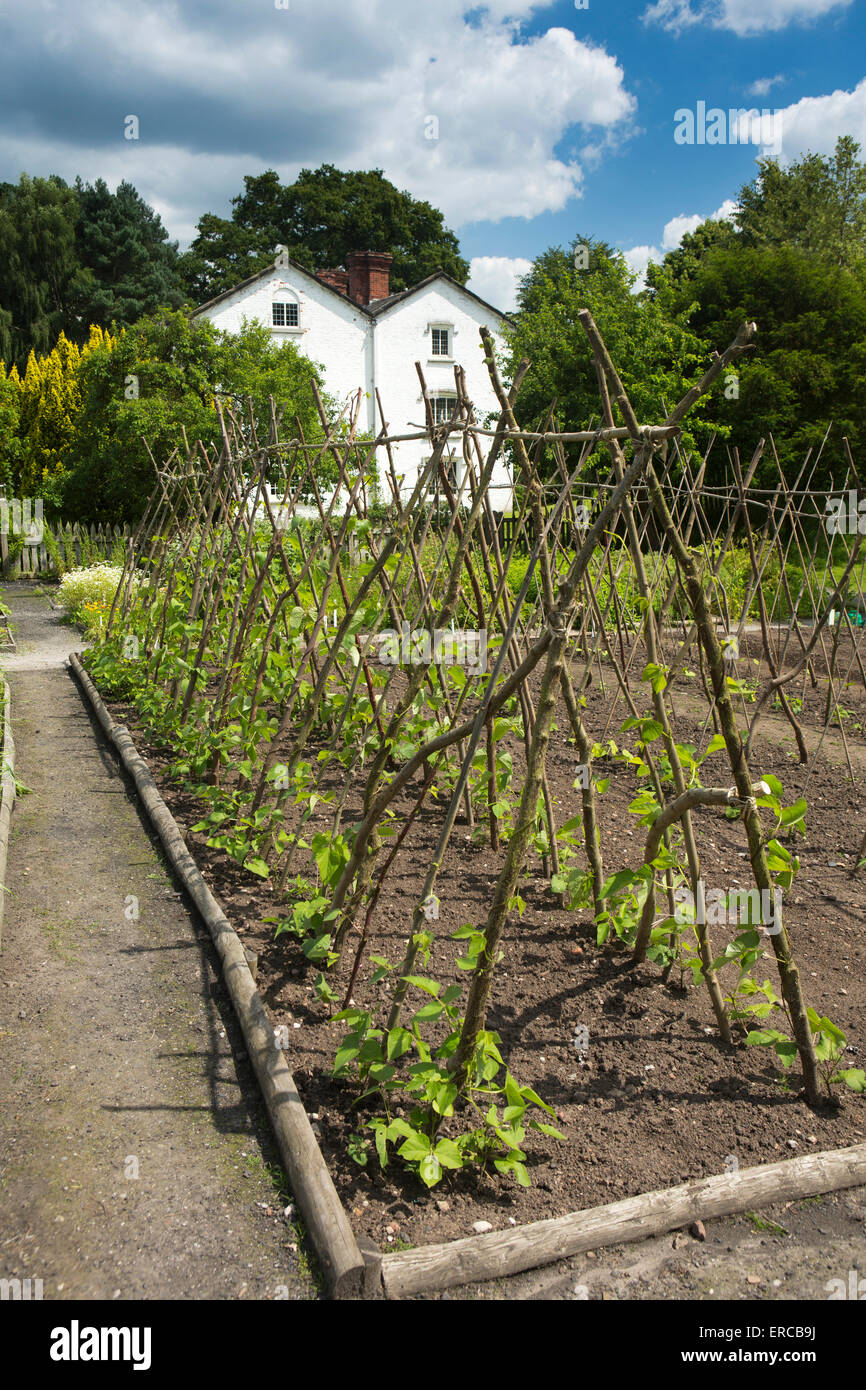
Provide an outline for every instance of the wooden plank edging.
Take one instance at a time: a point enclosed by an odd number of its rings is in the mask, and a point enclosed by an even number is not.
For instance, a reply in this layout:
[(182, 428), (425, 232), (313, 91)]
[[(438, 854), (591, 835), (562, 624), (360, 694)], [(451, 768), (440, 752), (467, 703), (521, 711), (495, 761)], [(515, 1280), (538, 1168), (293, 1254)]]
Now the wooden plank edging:
[(11, 728), (11, 695), (8, 683), (4, 679), (3, 683), (4, 701), (3, 724), (2, 773), (2, 796), (0, 796), (0, 944), (2, 944), (2, 931), (5, 908), (6, 891), (5, 886), (8, 846), (11, 828), (11, 817), (16, 795), (16, 785), (14, 773), (15, 748)]
[(866, 1184), (866, 1142), (843, 1149), (832, 1150), (706, 1178), (672, 1188), (662, 1189), (561, 1217), (453, 1241), (383, 1255), (381, 1271), (386, 1297), (395, 1298), (505, 1276), (608, 1245), (630, 1242), (684, 1226), (696, 1220), (721, 1216), (758, 1206)]
[(183, 840), (180, 829), (161, 796), (126, 727), (116, 725), (75, 653), (68, 660), (96, 715), (100, 725), (132, 779), (174, 869), (208, 927), (222, 963), (224, 975), (267, 1108), (291, 1186), (322, 1267), (329, 1291), (335, 1299), (361, 1296), (365, 1262), (318, 1145), (283, 1051), (279, 1049), (238, 937), (200, 873)]

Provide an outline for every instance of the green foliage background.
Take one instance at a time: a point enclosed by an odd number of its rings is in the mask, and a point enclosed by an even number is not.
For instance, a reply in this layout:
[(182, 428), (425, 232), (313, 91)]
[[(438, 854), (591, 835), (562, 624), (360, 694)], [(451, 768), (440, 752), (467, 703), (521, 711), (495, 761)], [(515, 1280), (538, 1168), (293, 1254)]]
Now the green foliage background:
[[(0, 461), (13, 494), (43, 497), (49, 510), (67, 520), (120, 523), (138, 519), (156, 482), (154, 463), (161, 465), (172, 451), (197, 444), (216, 445), (221, 437), (215, 399), (254, 421), (260, 443), (269, 440), (270, 395), (284, 408), (290, 433), (296, 416), (308, 441), (322, 436), (311, 383), (321, 380), (321, 369), (288, 343), (276, 346), (264, 325), (248, 324), (236, 335), (223, 334), (206, 321), (191, 322), (184, 312), (167, 309), (141, 320), (114, 339), (94, 328), (88, 348), (81, 353), (62, 337), (55, 351), (40, 360), (32, 353), (23, 381), (14, 367), (7, 373), (0, 370), (0, 423), (3, 445)], [(323, 389), (326, 408), (334, 408)]]
[[(396, 189), (379, 170), (345, 172), (325, 163), (284, 187), (273, 170), (246, 178), (228, 219), (205, 213), (190, 250), (181, 256), (156, 215), (130, 184), (69, 184), (55, 175), (0, 186), (0, 483), (39, 491), (69, 518), (118, 521), (137, 515), (154, 476), (142, 435), (158, 460), (184, 442), (216, 440), (215, 392), (236, 403), (250, 398), (265, 438), (269, 394), (314, 438), (319, 427), (309, 386), (316, 369), (289, 346), (274, 348), (265, 327), (249, 326), (232, 340), (203, 323), (192, 328), (182, 308), (220, 292), (269, 263), (279, 242), (309, 270), (340, 264), (355, 249), (387, 250), (393, 255), (392, 288), (399, 291), (441, 267), (463, 284), (470, 269), (439, 210)], [(808, 153), (787, 165), (761, 158), (757, 177), (741, 189), (730, 221), (706, 221), (649, 270), (642, 290), (621, 252), (587, 235), (540, 253), (521, 284), (503, 368), (508, 375), (524, 355), (533, 364), (516, 403), (521, 425), (540, 425), (550, 414), (562, 427), (583, 428), (600, 421), (596, 374), (577, 312), (592, 311), (642, 422), (658, 423), (748, 318), (759, 324), (754, 346), (692, 416), (682, 446), (702, 452), (716, 434), (706, 481), (724, 481), (727, 443), (748, 458), (761, 438), (769, 440), (755, 485), (774, 481), (773, 445), (787, 474), (794, 476), (811, 449), (814, 487), (830, 487), (847, 469), (846, 436), (857, 461), (866, 442), (866, 167), (855, 139), (843, 136), (830, 157)], [(130, 398), (124, 383), (137, 377), (139, 398)]]
[(391, 292), (406, 288), (441, 268), (463, 284), (469, 275), (469, 264), (460, 256), (457, 238), (444, 224), (443, 215), (430, 204), (398, 190), (379, 170), (343, 172), (326, 163), (316, 170), (303, 169), (293, 185), (283, 186), (274, 170), (244, 180), (245, 192), (232, 200), (233, 210), (230, 220), (207, 213), (198, 222), (198, 234), (180, 264), (191, 299), (201, 303), (267, 266), (273, 260), (275, 244), (286, 244), (290, 256), (310, 271), (339, 266), (353, 250), (385, 251), (392, 255)]

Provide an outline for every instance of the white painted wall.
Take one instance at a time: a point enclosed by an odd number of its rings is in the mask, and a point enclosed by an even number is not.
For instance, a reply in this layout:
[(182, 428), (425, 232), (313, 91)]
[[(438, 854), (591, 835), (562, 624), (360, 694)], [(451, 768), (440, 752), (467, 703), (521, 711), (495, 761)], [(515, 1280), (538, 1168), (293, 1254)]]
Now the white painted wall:
[[(291, 341), (300, 352), (323, 367), (326, 387), (341, 409), (347, 397), (360, 388), (368, 390), (365, 365), (369, 319), (351, 303), (290, 267), (274, 268), (272, 273), (246, 288), (236, 292), (201, 314), (222, 331), (239, 332), (245, 320), (256, 320), (268, 326), (276, 343)], [(276, 292), (289, 289), (299, 300), (300, 324), (298, 329), (279, 329), (272, 326), (271, 306)]]
[[(459, 364), (465, 370), (467, 390), (481, 425), (490, 411), (499, 412), (485, 364), (479, 329), (486, 325), (501, 348), (503, 319), (446, 281), (440, 280), (390, 307), (376, 321), (376, 369), (383, 406), (393, 434), (407, 432), (414, 424), (424, 427), (425, 411), (415, 363), (420, 361), (430, 395), (455, 391), (454, 364)], [(396, 470), (405, 476), (406, 486), (410, 492), (431, 449), (427, 441), (410, 441), (394, 447)], [(431, 326), (448, 326), (452, 329), (451, 360), (432, 355)], [(508, 487), (508, 477), (504, 465), (498, 460), (492, 484), (497, 487), (495, 510), (504, 510), (502, 486)], [(454, 443), (458, 460), (463, 455), (458, 441)]]

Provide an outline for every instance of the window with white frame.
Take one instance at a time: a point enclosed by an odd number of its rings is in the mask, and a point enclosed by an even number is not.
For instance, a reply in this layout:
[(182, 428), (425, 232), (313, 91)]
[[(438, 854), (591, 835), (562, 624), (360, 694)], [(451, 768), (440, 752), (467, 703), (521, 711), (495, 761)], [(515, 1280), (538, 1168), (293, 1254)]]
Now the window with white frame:
[(451, 357), (452, 335), (453, 331), (451, 325), (436, 325), (431, 327), (431, 356), (438, 357)]
[(298, 300), (291, 294), (286, 292), (280, 292), (272, 299), (272, 327), (284, 329), (296, 328), (300, 327), (300, 312)]
[(430, 397), (430, 401), (434, 425), (448, 422), (455, 413), (457, 402), (456, 393), (439, 393)]

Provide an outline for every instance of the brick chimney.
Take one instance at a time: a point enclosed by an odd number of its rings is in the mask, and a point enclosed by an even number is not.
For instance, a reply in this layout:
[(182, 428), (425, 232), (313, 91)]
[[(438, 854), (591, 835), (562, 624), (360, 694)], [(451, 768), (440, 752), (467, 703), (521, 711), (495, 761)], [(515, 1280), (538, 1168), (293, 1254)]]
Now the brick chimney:
[(318, 279), (341, 294), (348, 295), (349, 291), (349, 273), (341, 268), (319, 270), (314, 273)]
[(387, 298), (390, 293), (390, 268), (393, 258), (391, 254), (366, 251), (350, 253), (347, 258), (349, 298), (361, 305), (366, 306), (375, 300)]

